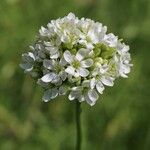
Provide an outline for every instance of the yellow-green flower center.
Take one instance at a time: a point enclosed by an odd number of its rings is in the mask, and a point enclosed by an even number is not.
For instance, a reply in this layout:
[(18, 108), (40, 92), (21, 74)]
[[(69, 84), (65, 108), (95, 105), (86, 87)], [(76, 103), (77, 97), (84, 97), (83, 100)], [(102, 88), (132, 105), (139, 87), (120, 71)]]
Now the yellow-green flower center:
[(80, 62), (78, 60), (74, 60), (72, 63), (72, 66), (77, 69), (78, 68), (80, 67)]

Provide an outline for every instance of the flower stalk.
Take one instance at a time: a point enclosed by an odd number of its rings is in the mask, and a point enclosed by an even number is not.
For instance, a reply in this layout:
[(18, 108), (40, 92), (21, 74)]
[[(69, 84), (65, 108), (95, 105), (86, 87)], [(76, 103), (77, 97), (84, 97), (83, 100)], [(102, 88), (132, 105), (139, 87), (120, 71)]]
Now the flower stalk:
[(76, 143), (76, 150), (81, 150), (82, 137), (81, 122), (81, 112), (82, 112), (81, 108), (81, 104), (77, 99), (76, 102), (76, 129), (77, 133), (76, 138), (77, 136)]

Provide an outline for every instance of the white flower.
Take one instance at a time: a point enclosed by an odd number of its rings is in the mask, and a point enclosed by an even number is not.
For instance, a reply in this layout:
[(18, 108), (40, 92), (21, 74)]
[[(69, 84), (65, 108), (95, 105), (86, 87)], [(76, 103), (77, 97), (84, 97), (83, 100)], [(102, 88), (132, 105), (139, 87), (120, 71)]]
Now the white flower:
[(50, 34), (49, 30), (45, 28), (44, 29), (43, 25), (39, 31), (40, 35), (43, 36), (50, 36)]
[(97, 91), (101, 94), (103, 94), (104, 86), (101, 81), (100, 79), (96, 79), (95, 77), (93, 78), (92, 78), (90, 83), (91, 89), (94, 89), (96, 85), (96, 87)]
[(114, 82), (113, 84), (114, 78), (110, 76), (109, 75), (107, 72), (109, 68), (107, 65), (102, 65), (104, 66), (99, 66), (101, 67), (97, 68), (94, 70), (92, 75), (93, 77), (90, 82), (90, 86), (92, 90), (93, 89), (96, 87), (97, 91), (101, 94), (103, 94), (103, 90), (105, 89), (104, 85), (109, 86), (113, 86)]
[(65, 81), (67, 77), (67, 73), (65, 71), (63, 67), (63, 64), (60, 64), (62, 63), (54, 60), (44, 59), (43, 62), (43, 66), (51, 72), (47, 72), (41, 79), (42, 81), (46, 83), (50, 82), (56, 84), (56, 85), (60, 84), (61, 85), (63, 81)]
[(60, 54), (57, 47), (45, 47), (46, 50), (49, 51), (50, 55), (50, 58), (53, 59), (57, 59), (60, 55)]
[(93, 106), (95, 104), (99, 97), (96, 91), (94, 90), (96, 89), (90, 89), (90, 82), (89, 80), (85, 80), (81, 83), (83, 84), (80, 86), (75, 87), (71, 88), (71, 91), (68, 97), (70, 101), (77, 99), (75, 100), (79, 100), (79, 102), (81, 102), (86, 101), (89, 105)]
[(70, 99), (68, 100), (72, 100), (71, 101), (76, 99), (77, 100), (81, 101), (79, 102), (86, 101), (89, 105), (93, 106), (95, 104), (99, 97), (97, 93), (94, 89), (90, 89), (85, 91), (84, 90), (82, 86), (80, 87), (74, 87), (72, 88), (68, 98)]
[(112, 87), (116, 78), (120, 77), (127, 78), (130, 71), (132, 64), (130, 63), (131, 59), (129, 51), (129, 46), (119, 40), (117, 36), (112, 33), (107, 33), (107, 27), (98, 22), (96, 22), (90, 19), (82, 18), (80, 19), (73, 14), (74, 13), (70, 13), (66, 16), (55, 20), (51, 20), (47, 25), (47, 27), (42, 26), (39, 31), (39, 35), (35, 43), (30, 48), (30, 52), (26, 53), (22, 55), (22, 62), (20, 66), (25, 72), (30, 74), (45, 91), (43, 97), (43, 101), (47, 102), (55, 98), (60, 95), (64, 95), (69, 93), (68, 98), (70, 100), (77, 100), (81, 102), (86, 101), (89, 105), (93, 106), (99, 98), (99, 94), (103, 94), (104, 90), (106, 86)]
[(22, 59), (23, 63), (19, 65), (21, 66), (20, 67), (24, 69), (26, 73), (27, 72), (30, 72), (33, 68), (33, 64), (35, 60), (35, 57), (33, 53), (29, 52), (28, 53), (22, 54)]
[(95, 104), (99, 97), (97, 93), (94, 89), (90, 89), (92, 90), (89, 90), (85, 98), (87, 103), (92, 106), (95, 105)]
[(82, 87), (75, 87), (71, 88), (71, 91), (68, 97), (70, 101), (71, 99), (71, 101), (77, 99), (81, 100), (82, 94)]
[(117, 68), (118, 66), (118, 71), (120, 76), (125, 78), (129, 77), (127, 75), (130, 71), (130, 69), (132, 65), (132, 64), (129, 63), (131, 59), (130, 56), (130, 54), (128, 53), (122, 53), (121, 56), (117, 56), (115, 57), (116, 63)]
[(85, 77), (89, 75), (89, 70), (85, 68), (88, 68), (92, 66), (93, 62), (93, 60), (89, 58), (87, 59), (85, 59), (86, 56), (88, 52), (88, 50), (87, 49), (83, 49), (83, 48), (79, 50), (76, 54), (77, 55), (73, 55), (69, 52), (71, 51), (65, 51), (64, 54), (64, 59), (70, 64), (65, 70), (67, 73), (73, 76), (77, 77), (82, 76), (80, 77)]
[(118, 39), (114, 34), (111, 33), (106, 35), (105, 34), (104, 41), (106, 43), (111, 47), (115, 47), (117, 45)]
[(84, 45), (89, 49), (93, 49), (94, 48), (93, 44), (95, 44), (101, 41), (102, 41), (102, 40), (104, 37), (107, 30), (107, 27), (105, 26), (103, 27), (101, 23), (96, 23), (89, 19), (86, 19), (82, 18), (79, 24), (79, 29), (80, 27), (83, 33), (81, 35), (80, 33), (80, 38), (79, 43), (83, 44)]
[(129, 50), (129, 46), (124, 44), (125, 43), (118, 42), (117, 45), (117, 49), (119, 54), (122, 55), (123, 53), (127, 53)]
[(55, 98), (59, 95), (65, 95), (68, 90), (68, 87), (62, 85), (62, 87), (61, 85), (58, 89), (57, 87), (49, 89), (45, 91), (43, 97), (42, 98), (44, 102), (47, 102)]

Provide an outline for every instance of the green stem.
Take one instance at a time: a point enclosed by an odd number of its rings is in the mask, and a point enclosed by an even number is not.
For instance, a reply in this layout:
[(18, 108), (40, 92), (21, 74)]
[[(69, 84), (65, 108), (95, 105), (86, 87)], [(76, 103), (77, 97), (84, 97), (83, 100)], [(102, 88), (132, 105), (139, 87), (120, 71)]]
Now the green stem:
[(76, 101), (76, 127), (77, 133), (76, 146), (76, 150), (81, 150), (82, 134), (81, 131), (81, 120), (80, 116), (81, 112), (81, 104), (77, 99)]

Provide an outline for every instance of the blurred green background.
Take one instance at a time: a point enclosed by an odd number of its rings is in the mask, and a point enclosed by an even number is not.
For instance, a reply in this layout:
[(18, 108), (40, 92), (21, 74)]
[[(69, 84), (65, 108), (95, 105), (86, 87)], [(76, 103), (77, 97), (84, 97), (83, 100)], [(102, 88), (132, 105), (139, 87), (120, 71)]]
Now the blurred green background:
[(82, 103), (82, 108), (83, 150), (150, 150), (150, 1), (148, 0), (60, 0), (0, 0), (0, 150), (74, 150), (76, 136), (74, 116), (75, 118), (75, 103), (67, 100), (67, 97), (59, 98), (48, 103), (44, 103), (41, 99), (43, 92), (41, 88), (34, 85), (34, 81), (19, 68), (19, 64), (21, 60), (21, 54), (27, 50), (29, 44), (33, 42), (40, 26), (45, 25), (52, 19), (65, 16), (70, 12), (74, 13), (79, 17), (87, 17), (100, 22), (108, 26), (108, 32), (112, 32), (122, 38), (130, 45), (133, 67), (128, 79), (120, 79), (116, 81), (114, 88), (107, 88), (94, 107), (90, 107), (87, 103)]

